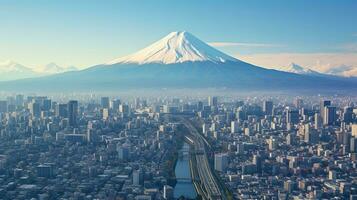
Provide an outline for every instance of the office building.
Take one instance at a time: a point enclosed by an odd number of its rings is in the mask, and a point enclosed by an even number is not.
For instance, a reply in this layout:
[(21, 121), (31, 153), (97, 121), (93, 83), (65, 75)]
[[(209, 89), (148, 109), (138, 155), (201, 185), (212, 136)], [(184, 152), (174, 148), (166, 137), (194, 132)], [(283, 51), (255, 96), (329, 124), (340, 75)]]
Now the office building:
[(74, 127), (78, 126), (77, 125), (78, 108), (78, 101), (72, 100), (68, 102), (68, 114), (69, 126)]
[(294, 124), (295, 124), (299, 123), (300, 119), (299, 121), (299, 112), (296, 110), (292, 110), (288, 109), (286, 112), (286, 119), (287, 123)]
[(214, 162), (215, 170), (216, 170), (220, 172), (225, 172), (228, 166), (228, 155), (224, 153), (216, 153), (214, 159), (215, 157)]
[(110, 105), (110, 102), (109, 97), (101, 97), (101, 107), (103, 108), (107, 108), (108, 109)]
[(323, 123), (325, 125), (334, 125), (336, 121), (336, 107), (330, 106), (325, 106), (324, 110), (323, 114), (324, 112)]
[(208, 105), (211, 106), (215, 107), (218, 106), (218, 98), (213, 96), (214, 97), (210, 96), (208, 98)]
[(41, 115), (41, 110), (40, 105), (39, 103), (31, 102), (33, 103), (29, 103), (28, 107), (30, 112), (33, 117), (39, 118)]
[(265, 115), (273, 115), (273, 102), (271, 101), (264, 101), (263, 104), (263, 111)]
[(352, 124), (351, 129), (352, 136), (357, 137), (357, 124)]

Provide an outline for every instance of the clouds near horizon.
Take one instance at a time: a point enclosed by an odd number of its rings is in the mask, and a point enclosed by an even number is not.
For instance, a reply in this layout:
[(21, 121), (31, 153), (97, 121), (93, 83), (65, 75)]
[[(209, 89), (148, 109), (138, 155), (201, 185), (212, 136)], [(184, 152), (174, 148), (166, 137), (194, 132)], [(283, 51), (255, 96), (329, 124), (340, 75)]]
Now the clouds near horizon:
[(357, 53), (270, 53), (272, 54), (267, 53), (265, 54), (236, 54), (235, 57), (249, 63), (259, 66), (271, 69), (277, 69), (282, 66), (286, 66), (292, 63), (296, 63), (307, 68), (323, 73), (335, 73), (335, 75), (350, 76), (357, 76)]

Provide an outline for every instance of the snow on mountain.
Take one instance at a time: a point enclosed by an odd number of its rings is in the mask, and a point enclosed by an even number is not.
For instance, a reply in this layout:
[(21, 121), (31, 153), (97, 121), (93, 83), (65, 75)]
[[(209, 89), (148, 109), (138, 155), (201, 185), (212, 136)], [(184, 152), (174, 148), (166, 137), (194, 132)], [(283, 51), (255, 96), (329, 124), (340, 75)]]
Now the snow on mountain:
[(291, 65), (280, 67), (281, 68), (277, 68), (277, 70), (293, 73), (299, 74), (310, 75), (315, 75), (320, 74), (319, 72), (306, 68), (294, 63), (289, 64)]
[(52, 63), (35, 68), (35, 70), (37, 73), (44, 74), (53, 74), (62, 73), (68, 71), (73, 71), (77, 70), (76, 68), (72, 66), (68, 67), (62, 67), (58, 65), (57, 64), (52, 62)]
[(141, 50), (133, 54), (113, 60), (106, 65), (119, 64), (127, 64), (131, 63), (136, 64), (144, 64), (153, 63), (168, 64), (188, 62), (203, 61), (219, 62), (234, 61), (238, 61), (237, 59), (227, 55), (210, 46), (204, 42), (200, 40), (188, 32), (183, 31), (181, 32), (173, 32), (169, 34), (160, 40)]
[(34, 77), (36, 76), (36, 74), (32, 69), (20, 64), (13, 61), (4, 61), (6, 62), (0, 63), (0, 81), (14, 80), (19, 79)]
[(2, 63), (0, 63), (0, 81), (4, 81), (21, 79), (26, 78), (31, 78), (48, 75), (53, 74), (61, 73), (69, 71), (73, 71), (77, 70), (76, 68), (72, 66), (64, 68), (65, 67), (61, 67), (54, 63), (50, 63), (46, 65), (40, 67), (30, 68), (16, 62), (12, 61), (6, 61)]
[(23, 73), (31, 73), (33, 72), (31, 68), (26, 67), (20, 64), (13, 61), (4, 61), (6, 62), (0, 63), (0, 73), (8, 73), (12, 72)]

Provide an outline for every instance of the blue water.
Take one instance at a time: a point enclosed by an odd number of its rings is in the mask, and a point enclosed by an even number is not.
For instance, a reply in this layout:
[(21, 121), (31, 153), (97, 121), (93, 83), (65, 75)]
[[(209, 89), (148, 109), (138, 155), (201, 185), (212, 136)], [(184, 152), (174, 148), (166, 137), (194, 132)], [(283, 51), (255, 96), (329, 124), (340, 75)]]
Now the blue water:
[[(179, 155), (177, 163), (175, 169), (175, 174), (177, 179), (177, 183), (174, 189), (174, 197), (176, 198), (180, 198), (178, 197), (183, 196), (187, 198), (192, 198), (192, 199), (196, 198), (196, 192), (193, 185), (190, 173), (189, 160), (189, 145), (185, 142), (183, 146), (179, 151)], [(180, 178), (182, 178), (185, 180), (180, 180)]]

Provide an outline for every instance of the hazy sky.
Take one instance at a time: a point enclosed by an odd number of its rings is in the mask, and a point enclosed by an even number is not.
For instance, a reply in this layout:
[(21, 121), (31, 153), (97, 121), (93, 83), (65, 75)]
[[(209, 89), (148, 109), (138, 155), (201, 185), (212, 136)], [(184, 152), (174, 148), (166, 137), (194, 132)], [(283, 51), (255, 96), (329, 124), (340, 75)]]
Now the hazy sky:
[[(51, 62), (55, 62), (61, 65), (72, 65), (80, 67), (86, 67), (106, 62), (113, 59), (136, 51), (159, 39), (172, 31), (185, 30), (190, 32), (206, 42), (210, 42), (225, 52), (262, 65), (278, 65), (294, 61), (296, 55), (311, 67), (319, 67), (314, 64), (320, 59), (325, 59), (320, 55), (348, 56), (339, 63), (333, 64), (329, 61), (323, 60), (318, 62), (332, 65), (343, 64), (357, 66), (357, 0), (302, 0), (290, 1), (282, 0), (264, 1), (260, 0), (238, 1), (188, 0), (173, 1), (165, 0), (92, 1), (88, 0), (52, 1), (0, 0), (0, 61), (11, 60), (33, 67)], [(279, 55), (285, 55), (284, 59), (280, 59)]]

